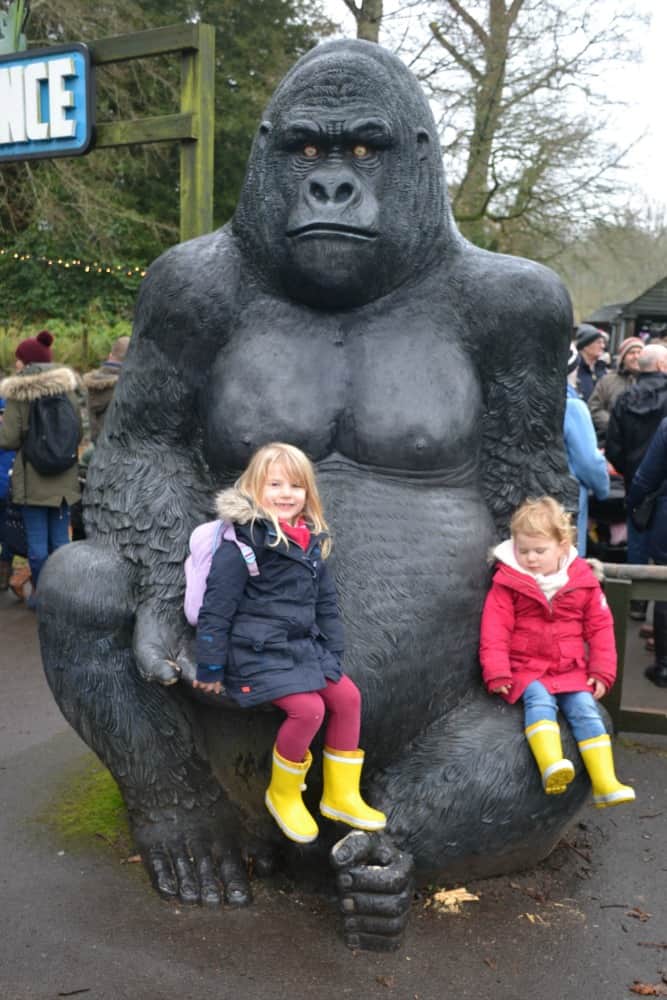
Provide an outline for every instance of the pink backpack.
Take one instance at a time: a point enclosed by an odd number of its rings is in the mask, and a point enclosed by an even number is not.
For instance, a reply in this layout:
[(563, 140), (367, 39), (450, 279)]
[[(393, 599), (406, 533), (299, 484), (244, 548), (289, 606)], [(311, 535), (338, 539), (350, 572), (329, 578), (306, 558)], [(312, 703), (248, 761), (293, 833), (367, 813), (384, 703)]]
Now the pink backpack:
[(193, 626), (197, 625), (198, 617), (203, 601), (212, 559), (223, 539), (235, 543), (244, 557), (250, 576), (259, 576), (255, 553), (251, 547), (237, 538), (233, 523), (219, 520), (215, 520), (199, 525), (191, 534), (189, 544), (189, 554), (185, 562), (186, 586), (184, 600), (184, 609), (187, 620)]

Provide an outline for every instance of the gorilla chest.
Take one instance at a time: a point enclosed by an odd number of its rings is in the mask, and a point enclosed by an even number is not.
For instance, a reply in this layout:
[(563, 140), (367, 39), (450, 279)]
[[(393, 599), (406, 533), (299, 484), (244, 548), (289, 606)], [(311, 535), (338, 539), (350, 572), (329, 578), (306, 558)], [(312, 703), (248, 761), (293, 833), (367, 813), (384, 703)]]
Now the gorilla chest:
[(278, 306), (275, 313), (256, 321), (242, 320), (214, 362), (204, 397), (207, 457), (212, 467), (222, 474), (242, 468), (254, 450), (268, 440), (286, 440), (302, 448), (317, 462), (336, 452), (357, 463), (410, 472), (447, 470), (467, 462), (476, 454), (481, 397), (477, 376), (454, 331), (428, 317), (364, 316), (362, 310), (341, 316), (314, 313), (281, 315)]

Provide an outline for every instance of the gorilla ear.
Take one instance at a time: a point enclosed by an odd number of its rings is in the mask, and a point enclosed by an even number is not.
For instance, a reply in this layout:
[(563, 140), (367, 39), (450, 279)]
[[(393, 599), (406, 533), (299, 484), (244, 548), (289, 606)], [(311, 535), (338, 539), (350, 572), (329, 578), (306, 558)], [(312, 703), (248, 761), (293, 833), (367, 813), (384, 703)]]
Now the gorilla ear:
[(258, 132), (259, 134), (259, 139), (260, 145), (263, 145), (266, 140), (272, 131), (272, 127), (271, 123), (267, 121), (264, 121), (260, 124)]
[(416, 133), (418, 159), (422, 161), (427, 158), (429, 151), (429, 147), (431, 139), (430, 135), (426, 129), (419, 128)]

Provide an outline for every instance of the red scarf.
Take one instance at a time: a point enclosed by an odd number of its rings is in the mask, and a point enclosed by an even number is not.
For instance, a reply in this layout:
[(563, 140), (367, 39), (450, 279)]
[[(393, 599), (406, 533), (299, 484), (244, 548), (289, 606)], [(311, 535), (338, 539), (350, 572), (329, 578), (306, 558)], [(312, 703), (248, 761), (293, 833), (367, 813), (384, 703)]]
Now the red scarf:
[(292, 525), (285, 521), (279, 519), (279, 524), (286, 536), (292, 540), (304, 550), (307, 550), (310, 540), (311, 532), (304, 520), (300, 519), (296, 525)]

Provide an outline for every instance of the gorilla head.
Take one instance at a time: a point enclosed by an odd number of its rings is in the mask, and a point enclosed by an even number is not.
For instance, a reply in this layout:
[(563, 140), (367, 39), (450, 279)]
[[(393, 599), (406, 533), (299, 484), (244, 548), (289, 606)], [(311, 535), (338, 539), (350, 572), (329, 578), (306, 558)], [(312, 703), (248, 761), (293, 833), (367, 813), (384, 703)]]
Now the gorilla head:
[(315, 306), (344, 308), (369, 302), (421, 271), (432, 255), (439, 258), (449, 226), (439, 145), (430, 109), (415, 79), (397, 58), (372, 43), (345, 40), (320, 45), (302, 58), (281, 82), (270, 103), (254, 144), (233, 228), (251, 265), (272, 288), (280, 288), (289, 296)]

